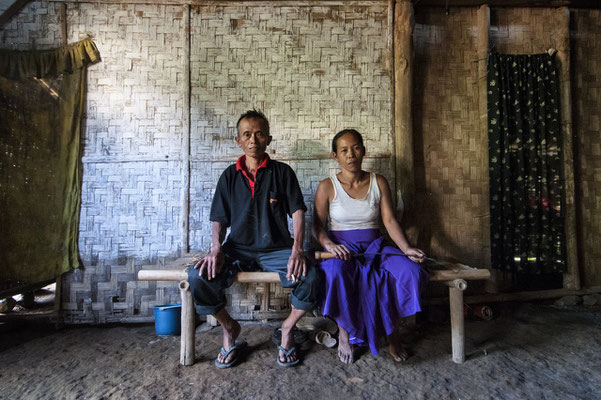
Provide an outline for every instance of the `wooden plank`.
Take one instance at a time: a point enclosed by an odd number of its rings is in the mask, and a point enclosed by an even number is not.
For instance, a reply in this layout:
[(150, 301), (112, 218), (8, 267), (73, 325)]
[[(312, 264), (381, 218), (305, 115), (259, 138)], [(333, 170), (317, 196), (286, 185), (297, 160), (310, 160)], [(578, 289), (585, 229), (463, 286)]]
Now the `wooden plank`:
[[(533, 291), (497, 294), (489, 294), (465, 296), (464, 301), (465, 304), (478, 304), (496, 302), (523, 301), (549, 299), (573, 295), (581, 296), (590, 294), (601, 293), (601, 287), (599, 286), (579, 290), (557, 289), (538, 291)], [(447, 298), (432, 298), (425, 300), (425, 303), (431, 305), (441, 305), (449, 303)]]

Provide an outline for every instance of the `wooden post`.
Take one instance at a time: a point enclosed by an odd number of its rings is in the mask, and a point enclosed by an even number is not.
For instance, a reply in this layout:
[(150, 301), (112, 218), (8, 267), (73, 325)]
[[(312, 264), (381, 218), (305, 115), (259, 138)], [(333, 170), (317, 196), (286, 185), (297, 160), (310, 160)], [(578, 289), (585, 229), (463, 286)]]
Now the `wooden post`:
[[(482, 138), (479, 142), (480, 146), (479, 151), (488, 154), (488, 120), (487, 97), (487, 65), (488, 53), (490, 46), (490, 9), (488, 5), (483, 5), (479, 7), (477, 14), (477, 24), (478, 28), (477, 35), (478, 90), (478, 109), (479, 113), (478, 128)], [(485, 282), (485, 291), (492, 293), (499, 293), (500, 282), (503, 278), (501, 271), (491, 269), (490, 236), (490, 215), (484, 218), (479, 218), (479, 222), (481, 226), (480, 232), (486, 232), (486, 245), (489, 250), (486, 253), (485, 266), (491, 270), (491, 279)], [(486, 178), (486, 187), (483, 191), (483, 201), (489, 206), (489, 180)], [(489, 171), (488, 161), (482, 170)]]
[(414, 16), (413, 4), (409, 1), (397, 1), (395, 7), (394, 30), (394, 135), (395, 150), (394, 154), (395, 166), (395, 192), (398, 206), (402, 205), (403, 210), (413, 207), (413, 200), (415, 192), (414, 176), (413, 145), (412, 92), (413, 88), (413, 40)]
[(181, 145), (182, 151), (182, 170), (181, 209), (180, 242), (181, 250), (186, 253), (189, 252), (189, 241), (190, 186), (191, 163), (190, 159), (191, 149), (190, 141), (191, 135), (191, 93), (190, 52), (190, 5), (185, 5), (185, 29), (184, 33), (185, 37), (184, 54), (183, 58), (184, 62), (184, 78), (182, 83), (184, 95), (183, 113), (182, 117), (183, 129), (182, 141)]
[(61, 19), (61, 27), (62, 45), (65, 46), (68, 44), (67, 29), (67, 4), (63, 2), (64, 3), (60, 3)]
[(564, 288), (577, 290), (581, 288), (577, 244), (575, 189), (574, 167), (575, 163), (572, 124), (571, 86), (570, 75), (570, 12), (566, 6), (556, 10), (563, 15), (562, 23), (559, 28), (559, 43), (556, 56), (559, 62), (561, 115), (562, 127), (564, 181), (565, 189), (564, 222), (567, 270), (564, 276)]
[(181, 333), (180, 356), (180, 364), (186, 366), (193, 365), (195, 360), (195, 315), (192, 295), (187, 281), (183, 280), (179, 285), (182, 303), (181, 318)]
[(465, 337), (464, 332), (464, 321), (463, 298), (463, 290), (455, 287), (449, 287), (449, 296), (451, 320), (452, 342), (452, 358), (455, 363), (461, 363), (465, 362), (464, 344)]

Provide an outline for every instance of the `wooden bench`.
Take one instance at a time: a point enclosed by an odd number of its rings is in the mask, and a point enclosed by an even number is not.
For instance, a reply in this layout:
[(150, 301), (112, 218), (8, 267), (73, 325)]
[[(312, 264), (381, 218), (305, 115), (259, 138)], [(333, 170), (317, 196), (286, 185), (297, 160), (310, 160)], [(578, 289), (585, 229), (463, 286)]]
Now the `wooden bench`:
[[(485, 269), (479, 269), (456, 263), (439, 263), (434, 265), (437, 269), (428, 268), (430, 281), (443, 283), (449, 287), (449, 297), (451, 321), (452, 349), (452, 358), (455, 363), (463, 363), (465, 359), (464, 346), (465, 337), (464, 330), (464, 315), (463, 292), (467, 287), (467, 280), (484, 280), (490, 278), (490, 272)], [(189, 287), (187, 270), (139, 270), (137, 279), (147, 281), (179, 281), (182, 302), (181, 329), (180, 364), (185, 365), (193, 365), (195, 355), (195, 313), (192, 296)], [(279, 273), (261, 272), (239, 272), (236, 277), (236, 282), (243, 283), (261, 283), (265, 284), (261, 306), (261, 310), (266, 311), (269, 306), (269, 284), (274, 283), (280, 283)]]

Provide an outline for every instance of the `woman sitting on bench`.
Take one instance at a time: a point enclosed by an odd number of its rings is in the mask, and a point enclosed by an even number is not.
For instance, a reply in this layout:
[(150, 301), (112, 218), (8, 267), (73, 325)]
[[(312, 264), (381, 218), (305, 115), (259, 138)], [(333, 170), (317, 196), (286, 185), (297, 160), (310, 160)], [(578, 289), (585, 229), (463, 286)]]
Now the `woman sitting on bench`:
[[(417, 263), (422, 262), (424, 255), (422, 251), (409, 245), (394, 215), (389, 185), (384, 176), (361, 170), (365, 150), (361, 134), (357, 130), (346, 129), (335, 135), (332, 144), (333, 156), (340, 166), (341, 172), (323, 180), (319, 185), (315, 197), (315, 213), (313, 235), (325, 250), (334, 254), (337, 258), (321, 262), (321, 267), (325, 274), (325, 296), (322, 307), (322, 314), (336, 320), (339, 328), (338, 356), (343, 363), (354, 363), (353, 345), (368, 345), (374, 355), (378, 354), (379, 339), (384, 335), (389, 336), (389, 350), (395, 361), (404, 361), (408, 356), (393, 333), (400, 318), (410, 316), (420, 311), (420, 293), (429, 278)], [(398, 248), (386, 244), (379, 230), (380, 215), (388, 234)], [(356, 256), (364, 252), (366, 256)]]

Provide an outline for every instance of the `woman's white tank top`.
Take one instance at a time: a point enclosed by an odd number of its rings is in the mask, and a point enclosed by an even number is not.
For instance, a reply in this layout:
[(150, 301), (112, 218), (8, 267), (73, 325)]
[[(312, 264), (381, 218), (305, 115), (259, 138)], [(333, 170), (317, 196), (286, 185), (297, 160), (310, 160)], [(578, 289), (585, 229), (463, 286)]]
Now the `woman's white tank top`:
[(334, 197), (329, 206), (329, 217), (328, 219), (329, 229), (333, 231), (343, 231), (361, 229), (368, 229), (379, 228), (380, 204), (381, 194), (377, 182), (376, 174), (372, 172), (370, 175), (370, 183), (368, 191), (366, 195), (363, 199), (355, 199), (349, 196), (334, 173), (330, 178), (334, 188)]

